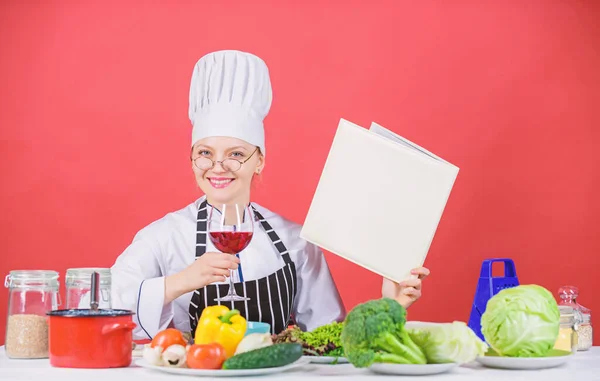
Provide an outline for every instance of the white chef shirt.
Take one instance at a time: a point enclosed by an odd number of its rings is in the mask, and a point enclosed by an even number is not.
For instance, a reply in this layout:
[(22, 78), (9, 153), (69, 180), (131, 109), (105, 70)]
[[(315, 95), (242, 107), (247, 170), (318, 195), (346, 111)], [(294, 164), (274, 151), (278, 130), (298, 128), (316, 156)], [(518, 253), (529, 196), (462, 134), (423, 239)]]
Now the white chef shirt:
[[(117, 259), (112, 268), (112, 308), (132, 310), (137, 327), (133, 330), (134, 339), (148, 339), (168, 327), (173, 327), (185, 332), (190, 332), (189, 305), (193, 291), (182, 295), (170, 303), (164, 305), (165, 277), (180, 272), (195, 261), (197, 207), (205, 200), (204, 196), (182, 209), (171, 213), (145, 227), (136, 234), (133, 241)], [(297, 296), (292, 310), (299, 328), (309, 330), (331, 322), (344, 320), (346, 312), (322, 251), (316, 246), (299, 237), (301, 226), (259, 205), (252, 203), (273, 228), (287, 248), (297, 272)], [(248, 247), (239, 254), (244, 281), (256, 280), (267, 276), (284, 266), (284, 262), (258, 221), (255, 221), (253, 237)], [(218, 252), (207, 238), (206, 252)], [(236, 271), (234, 280), (239, 280)]]

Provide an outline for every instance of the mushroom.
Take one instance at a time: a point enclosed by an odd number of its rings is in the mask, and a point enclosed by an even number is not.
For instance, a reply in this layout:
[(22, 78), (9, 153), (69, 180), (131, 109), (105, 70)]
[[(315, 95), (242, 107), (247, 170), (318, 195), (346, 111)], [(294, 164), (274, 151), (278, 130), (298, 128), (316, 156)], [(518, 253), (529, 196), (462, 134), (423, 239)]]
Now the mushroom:
[(159, 346), (153, 348), (148, 344), (144, 346), (142, 355), (144, 360), (148, 363), (152, 365), (161, 366), (163, 365), (163, 360), (161, 356), (163, 351), (163, 348)]
[(175, 344), (168, 347), (162, 354), (163, 365), (170, 367), (181, 367), (185, 365), (186, 359), (186, 347), (178, 344)]

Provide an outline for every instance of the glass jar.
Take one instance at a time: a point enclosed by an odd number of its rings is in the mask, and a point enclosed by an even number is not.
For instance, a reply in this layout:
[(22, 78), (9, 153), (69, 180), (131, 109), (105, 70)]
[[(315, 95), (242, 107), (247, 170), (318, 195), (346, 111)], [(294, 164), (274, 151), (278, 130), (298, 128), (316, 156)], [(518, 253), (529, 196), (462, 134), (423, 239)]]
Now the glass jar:
[(73, 309), (81, 308), (86, 309), (90, 308), (91, 274), (96, 271), (99, 275), (99, 303), (98, 308), (107, 309), (112, 309), (111, 296), (111, 272), (109, 268), (72, 268), (67, 270), (65, 282), (66, 286), (66, 309)]
[(6, 326), (6, 339), (5, 350), (8, 357), (15, 359), (48, 358), (48, 325), (46, 313), (53, 310), (57, 309), (60, 303), (59, 298), (59, 272), (47, 270), (14, 270), (5, 279), (5, 287), (9, 289), (8, 304), (8, 314)]
[(592, 335), (593, 337), (591, 318), (591, 310), (578, 303), (577, 299), (579, 295), (579, 289), (575, 286), (568, 285), (560, 288), (558, 292), (560, 299), (559, 306), (567, 306), (573, 308), (575, 316), (576, 329), (579, 337), (578, 350), (582, 351), (587, 350), (592, 346)]
[(560, 314), (560, 324), (558, 336), (555, 343), (554, 348), (560, 350), (576, 353), (578, 344), (577, 323), (574, 308), (567, 306), (559, 306)]

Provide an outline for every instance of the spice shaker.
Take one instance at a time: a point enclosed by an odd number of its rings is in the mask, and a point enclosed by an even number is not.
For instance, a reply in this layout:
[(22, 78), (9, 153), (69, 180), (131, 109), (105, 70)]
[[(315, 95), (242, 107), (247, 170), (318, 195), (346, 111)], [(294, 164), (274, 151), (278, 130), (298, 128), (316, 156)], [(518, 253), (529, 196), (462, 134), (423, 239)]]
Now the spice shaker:
[(59, 289), (58, 272), (49, 270), (13, 270), (5, 279), (5, 287), (9, 289), (8, 304), (8, 317), (6, 325), (6, 339), (5, 350), (8, 357), (15, 359), (32, 359), (48, 357), (48, 326), (46, 313), (56, 309), (59, 304)]
[(111, 272), (110, 268), (72, 268), (67, 270), (65, 279), (66, 293), (66, 309), (73, 309), (90, 308), (90, 295), (92, 287), (91, 283), (92, 273), (98, 273), (100, 281), (98, 287), (99, 294), (98, 297), (98, 308), (105, 309), (112, 309), (111, 296)]
[(591, 320), (591, 310), (578, 303), (577, 298), (579, 294), (579, 289), (575, 286), (568, 285), (560, 288), (558, 292), (560, 299), (559, 306), (565, 306), (572, 307), (574, 311), (576, 319), (576, 327), (578, 338), (577, 350), (582, 351), (590, 349), (592, 345), (593, 330)]

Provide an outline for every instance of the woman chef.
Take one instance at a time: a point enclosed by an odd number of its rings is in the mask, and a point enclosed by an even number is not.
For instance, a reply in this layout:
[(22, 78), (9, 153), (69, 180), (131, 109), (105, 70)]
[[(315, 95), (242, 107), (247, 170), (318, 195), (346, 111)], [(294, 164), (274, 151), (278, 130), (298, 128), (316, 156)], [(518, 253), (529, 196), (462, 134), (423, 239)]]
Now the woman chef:
[[(263, 121), (271, 108), (272, 92), (268, 68), (260, 58), (241, 51), (219, 51), (204, 56), (197, 62), (192, 75), (189, 102), (189, 117), (193, 126), (192, 137), (191, 164), (197, 183), (205, 195), (184, 208), (168, 214), (139, 231), (129, 246), (117, 259), (112, 269), (113, 307), (134, 310), (137, 327), (133, 332), (136, 339), (152, 338), (158, 332), (170, 326), (185, 332), (193, 332), (204, 307), (220, 303), (213, 300), (228, 289), (225, 279), (231, 269), (236, 269), (234, 277), (237, 293), (251, 299), (236, 306), (246, 318), (270, 323), (273, 334), (284, 330), (293, 318), (300, 328), (308, 330), (345, 318), (345, 310), (323, 254), (319, 248), (299, 238), (300, 226), (259, 205), (252, 203), (258, 218), (251, 243), (238, 257), (219, 253), (205, 236), (208, 206), (226, 203), (249, 204), (252, 180), (264, 169), (266, 154)], [(414, 277), (399, 284), (383, 279), (382, 296), (394, 298), (406, 307), (420, 297), (421, 280), (430, 273), (425, 267), (413, 270)]]

